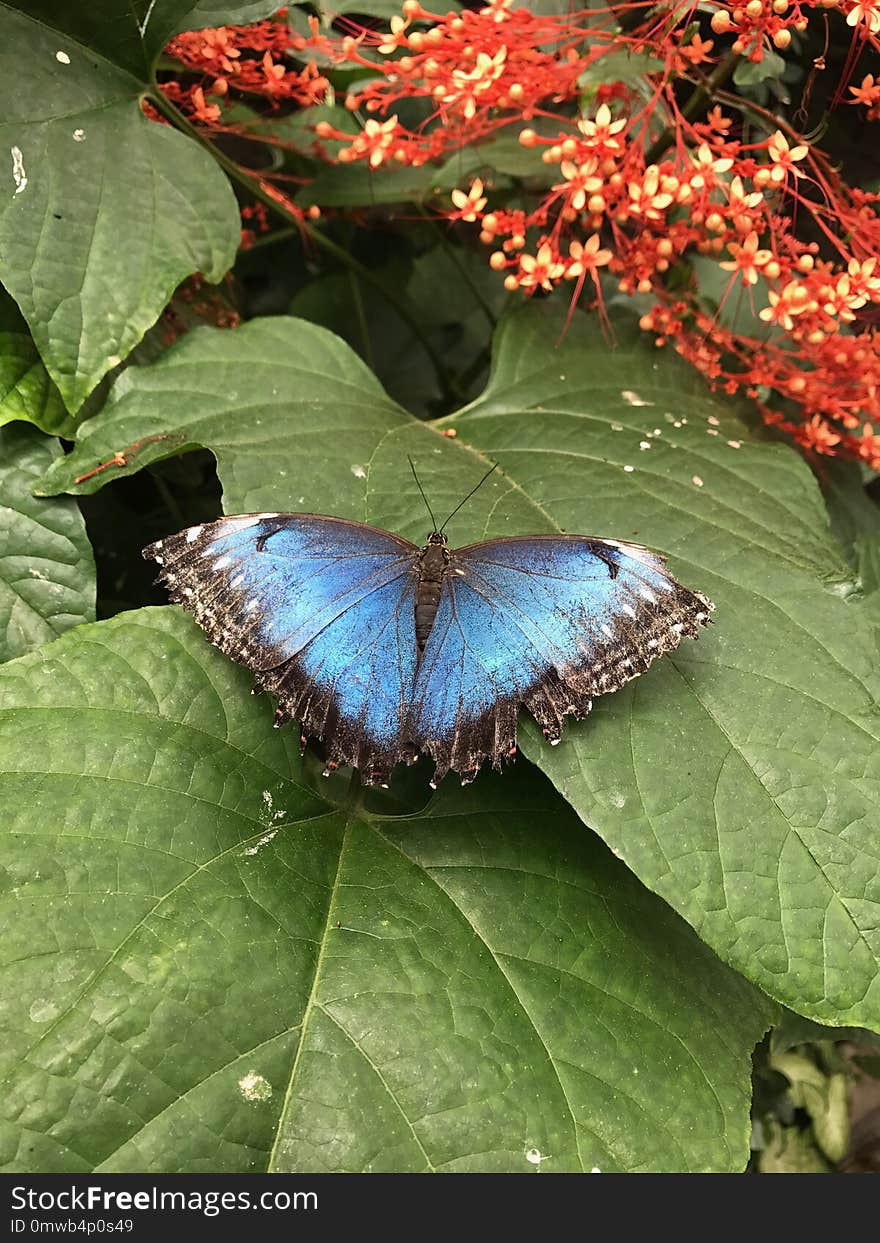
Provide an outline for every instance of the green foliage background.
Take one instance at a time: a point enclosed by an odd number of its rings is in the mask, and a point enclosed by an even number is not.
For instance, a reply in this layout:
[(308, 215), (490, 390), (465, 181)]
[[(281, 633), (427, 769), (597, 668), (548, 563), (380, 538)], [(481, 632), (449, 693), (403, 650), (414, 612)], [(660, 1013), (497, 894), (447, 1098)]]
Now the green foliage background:
[[(752, 1050), (772, 1028), (770, 1072), (785, 1077), (818, 1131), (824, 1161), (841, 1158), (838, 1069), (805, 1070), (781, 1032), (821, 1041), (833, 1027), (880, 1030), (877, 509), (851, 471), (830, 472), (821, 488), (797, 452), (756, 429), (748, 411), (718, 397), (681, 361), (644, 343), (628, 310), (614, 310), (610, 338), (591, 317), (538, 301), (510, 308), (483, 260), (421, 218), (400, 231), (327, 225), (372, 279), (334, 262), (320, 270), (298, 236), (238, 258), (233, 295), (248, 317), (239, 329), (196, 328), (167, 350), (151, 329), (180, 281), (194, 271), (218, 281), (235, 260), (240, 222), (227, 174), (191, 137), (141, 114), (160, 50), (173, 31), (268, 14), (273, 4), (99, 3), (84, 8), (41, 1), (0, 4), (0, 150), (20, 153), (0, 166), (0, 276), (10, 296), (0, 311), (0, 590), (0, 898), (4, 928), (2, 1159), (7, 1170), (501, 1170), (743, 1170), (749, 1158)], [(307, 509), (368, 521), (421, 541), (426, 521), (405, 461), (412, 454), (436, 509), (451, 509), (491, 462), (500, 467), (456, 520), (454, 540), (561, 529), (643, 541), (667, 555), (675, 574), (717, 601), (713, 630), (604, 702), (551, 752), (526, 723), (516, 768), (431, 795), (423, 767), (369, 796), (343, 774), (323, 783), (235, 668), (149, 586), (137, 552), (148, 540), (224, 511)], [(309, 200), (370, 208), (455, 184), (460, 167), (392, 187), (356, 169), (328, 170)], [(462, 159), (516, 182), (518, 156), (501, 141)]]

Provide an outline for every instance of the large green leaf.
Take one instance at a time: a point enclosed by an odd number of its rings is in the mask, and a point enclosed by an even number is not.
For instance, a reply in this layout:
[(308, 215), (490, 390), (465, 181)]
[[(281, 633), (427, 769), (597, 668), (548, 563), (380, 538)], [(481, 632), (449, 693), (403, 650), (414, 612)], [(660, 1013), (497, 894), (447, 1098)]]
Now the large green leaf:
[(543, 778), (527, 765), (466, 791), (448, 785), (422, 813), (333, 805), (306, 787), (287, 732), (272, 731), (270, 705), (247, 694), (247, 677), (212, 649), (183, 613), (166, 608), (134, 612), (84, 629), (0, 671), (0, 797), (6, 810), (2, 843), (5, 889), (3, 1164), (8, 1170), (528, 1170), (742, 1169), (748, 1156), (749, 1055), (776, 1008), (722, 963), (581, 824)]
[(458, 432), (451, 440), (392, 405), (348, 348), (324, 331), (295, 320), (254, 321), (234, 334), (205, 330), (183, 342), (155, 367), (127, 372), (102, 415), (88, 423), (73, 455), (54, 466), (43, 486), (58, 491), (122, 450), (124, 463), (83, 481), (83, 490), (185, 446), (207, 445), (217, 456), (227, 511), (296, 508), (359, 518), (421, 540), (427, 526), (405, 456), (414, 455), (437, 513), (450, 511), (492, 459), (501, 467), (458, 516), (451, 535), (459, 544), (485, 536), (560, 529), (638, 540), (667, 553), (681, 580), (715, 598), (717, 624), (695, 645), (689, 642), (624, 691), (599, 701), (589, 721), (569, 729), (565, 743), (551, 751), (525, 730), (524, 746), (588, 823), (725, 958), (772, 995), (823, 1023), (880, 1026), (878, 839), (880, 768), (875, 637), (869, 618), (849, 597), (851, 573), (828, 529), (827, 515), (811, 474), (793, 449), (757, 441), (683, 362), (640, 341), (628, 318), (617, 320), (615, 350), (589, 317), (577, 315), (565, 333), (563, 315), (532, 304), (508, 320), (498, 339), (493, 375), (486, 396), (438, 429)]
[(65, 407), (57, 388), (49, 376), (18, 308), (0, 286), (0, 426), (15, 421), (31, 422), (45, 432), (60, 435), (70, 434), (75, 425)]
[(26, 317), (38, 348), (68, 407), (75, 412), (100, 379), (130, 351), (156, 319), (177, 284), (194, 270), (219, 281), (233, 260), (239, 237), (238, 213), (229, 183), (209, 155), (173, 128), (147, 120), (140, 107), (154, 61), (168, 35), (195, 10), (192, 0), (166, 0), (121, 6), (114, 0), (72, 5), (60, 0), (0, 2), (0, 147), (5, 153), (0, 194), (0, 276)]
[(59, 446), (23, 423), (0, 429), (0, 662), (16, 657), (57, 637), (72, 626), (95, 619), (95, 568), (91, 549), (80, 512), (74, 500), (39, 500), (32, 495), (33, 484), (62, 452)]

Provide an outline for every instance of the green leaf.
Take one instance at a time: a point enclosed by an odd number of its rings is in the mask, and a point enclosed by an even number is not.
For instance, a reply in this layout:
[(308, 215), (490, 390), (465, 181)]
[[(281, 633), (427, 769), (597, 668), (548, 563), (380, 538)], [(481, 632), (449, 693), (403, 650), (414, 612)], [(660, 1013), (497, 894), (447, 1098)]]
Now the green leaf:
[(788, 1009), (783, 1009), (778, 1022), (770, 1036), (770, 1053), (786, 1053), (795, 1046), (810, 1043), (821, 1043), (847, 1041), (860, 1046), (875, 1047), (880, 1051), (880, 1035), (858, 1027), (832, 1027), (819, 1024)]
[(501, 467), (455, 520), (455, 543), (491, 536), (561, 529), (641, 541), (667, 554), (676, 576), (717, 601), (716, 624), (697, 644), (689, 643), (619, 693), (599, 699), (589, 720), (569, 728), (562, 746), (549, 749), (524, 725), (521, 743), (586, 821), (725, 958), (772, 996), (822, 1023), (880, 1026), (877, 829), (880, 768), (876, 642), (870, 616), (853, 601), (852, 575), (829, 531), (826, 511), (811, 474), (792, 448), (757, 440), (684, 362), (645, 343), (627, 316), (615, 319), (615, 349), (590, 317), (577, 315), (565, 331), (565, 312), (535, 303), (507, 319), (497, 339), (492, 377), (485, 396), (441, 425), (420, 424), (385, 398), (368, 372), (341, 342), (297, 320), (253, 321), (233, 334), (206, 330), (182, 342), (155, 366), (126, 373), (101, 416), (89, 421), (73, 454), (53, 467), (42, 487), (58, 491), (124, 449), (127, 465), (91, 477), (81, 491), (186, 446), (208, 445), (217, 457), (227, 511), (286, 509), (338, 513), (423, 540), (426, 520), (405, 457), (414, 456), (436, 512), (450, 512), (492, 460)]
[(859, 575), (865, 594), (871, 599), (871, 603), (876, 606), (880, 599), (880, 530), (859, 535), (856, 544), (858, 559)]
[(95, 568), (91, 549), (77, 504), (71, 500), (37, 500), (32, 494), (33, 484), (53, 460), (62, 456), (60, 447), (24, 424), (0, 429), (0, 642), (0, 662), (17, 657), (57, 637), (71, 627), (95, 618)]
[(642, 94), (650, 89), (644, 75), (662, 72), (666, 66), (664, 61), (643, 51), (635, 52), (625, 48), (619, 51), (611, 51), (600, 57), (587, 67), (579, 79), (579, 85), (585, 90), (595, 91), (597, 87), (608, 83), (621, 82)]
[(880, 1022), (877, 831), (880, 764), (876, 646), (869, 618), (842, 597), (853, 588), (809, 472), (793, 451), (781, 445), (751, 444), (693, 372), (622, 331), (616, 352), (603, 348), (598, 332), (572, 331), (558, 350), (559, 323), (538, 313), (513, 318), (498, 341), (492, 380), (484, 398), (454, 420), (460, 436), (492, 458), (555, 526), (641, 540), (667, 553), (678, 576), (717, 601), (716, 626), (698, 645), (688, 644), (621, 692), (598, 702), (591, 719), (569, 731), (568, 741), (551, 752), (528, 730), (524, 746), (569, 800), (650, 887), (667, 899), (721, 955), (772, 995), (819, 1021), (874, 1026)]
[(764, 48), (762, 60), (756, 62), (749, 59), (741, 59), (738, 63), (734, 72), (733, 80), (736, 85), (742, 87), (755, 86), (769, 79), (774, 81), (778, 80), (784, 75), (786, 68), (786, 60), (770, 49)]
[[(363, 513), (363, 467), (377, 443), (393, 426), (407, 427), (416, 422), (388, 398), (371, 372), (337, 336), (303, 320), (275, 317), (247, 322), (237, 330), (194, 329), (151, 367), (130, 367), (115, 384), (109, 401), (99, 416), (84, 423), (76, 449), (49, 471), (39, 487), (45, 492), (94, 492), (110, 479), (132, 474), (143, 466), (187, 449), (208, 446), (216, 454), (227, 510), (257, 508), (271, 487), (288, 499), (295, 508), (307, 508), (311, 497), (327, 499), (328, 489), (336, 486), (340, 475), (339, 449), (344, 443), (347, 465), (346, 492), (339, 502)], [(121, 450), (126, 464), (109, 467), (76, 485), (75, 479)], [(302, 476), (295, 463), (309, 459), (309, 478)], [(303, 421), (293, 433), (293, 420), (299, 415)]]
[(376, 206), (413, 200), (419, 202), (431, 194), (438, 170), (429, 164), (418, 168), (393, 166), (372, 169), (365, 161), (352, 164), (327, 166), (320, 171), (315, 178), (304, 187), (297, 197), (300, 203), (325, 207)]
[(716, 959), (665, 904), (642, 888), (528, 764), (464, 791), (448, 785), (423, 812), (389, 815), (354, 804), (335, 808), (304, 785), (291, 731), (272, 731), (270, 705), (247, 694), (247, 676), (209, 647), (193, 623), (175, 608), (134, 612), (84, 629), (0, 670), (0, 754), (6, 887), (3, 1142), (5, 1168), (30, 1171), (461, 1170), (739, 1170), (748, 1158), (749, 1055), (775, 1007)]
[[(536, 159), (534, 151), (523, 148), (518, 142), (518, 129), (514, 132), (504, 132), (482, 144), (465, 147), (455, 152), (441, 164), (416, 167), (382, 166), (372, 170), (366, 162), (324, 167), (297, 197), (302, 203), (323, 206), (377, 206), (408, 201), (422, 202), (438, 195), (445, 196), (454, 188), (467, 185), (474, 177), (481, 176), (490, 191), (516, 178), (528, 178), (536, 184), (550, 184), (559, 175)], [(537, 122), (532, 127), (543, 133), (559, 133), (559, 125)], [(299, 115), (307, 117), (311, 109)]]
[(239, 237), (239, 220), (232, 188), (209, 155), (173, 128), (146, 119), (140, 107), (154, 60), (175, 23), (194, 9), (186, 0), (166, 0), (158, 5), (119, 6), (114, 0), (72, 6), (56, 0), (27, 0), (26, 5), (0, 4), (0, 142), (3, 193), (0, 208), (0, 275), (27, 319), (36, 344), (70, 411), (75, 412), (102, 377), (134, 347), (158, 316), (177, 284), (195, 270), (218, 282), (233, 261)]
[(772, 1119), (767, 1125), (769, 1132), (767, 1145), (762, 1152), (758, 1164), (759, 1172), (764, 1174), (831, 1173), (830, 1167), (815, 1143), (811, 1130), (802, 1130), (795, 1126), (785, 1128)]
[[(273, 16), (281, 7), (276, 0), (194, 0), (189, 0), (189, 4), (166, 3), (163, 7), (172, 13), (172, 24), (169, 34), (232, 24), (244, 25)], [(191, 10), (183, 16), (180, 12), (187, 9)]]
[(770, 1067), (785, 1076), (791, 1085), (789, 1095), (794, 1106), (805, 1110), (812, 1122), (817, 1145), (829, 1160), (836, 1163), (843, 1159), (848, 1149), (850, 1138), (847, 1079), (842, 1072), (828, 1074), (804, 1053), (787, 1052), (774, 1054), (770, 1059)]
[(860, 560), (858, 546), (861, 538), (880, 535), (880, 504), (870, 497), (864, 485), (867, 481), (860, 463), (839, 459), (823, 460), (817, 476), (828, 511), (831, 528), (852, 565), (857, 566)]
[(24, 421), (31, 422), (45, 432), (56, 435), (70, 435), (76, 424), (68, 414), (57, 388), (47, 373), (25, 323), (13, 300), (0, 287), (0, 427), (12, 421)]
[[(316, 5), (325, 24), (329, 26), (337, 15), (354, 14), (389, 19), (393, 16), (401, 16), (401, 0), (318, 0)], [(455, 11), (460, 8), (459, 0), (453, 0), (444, 8), (444, 12)]]

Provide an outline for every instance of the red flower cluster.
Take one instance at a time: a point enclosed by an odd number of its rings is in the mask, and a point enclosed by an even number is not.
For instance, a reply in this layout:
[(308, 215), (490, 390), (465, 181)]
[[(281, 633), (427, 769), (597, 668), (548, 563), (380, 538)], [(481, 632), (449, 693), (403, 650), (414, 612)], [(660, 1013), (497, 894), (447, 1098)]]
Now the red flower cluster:
[[(273, 110), (284, 99), (304, 109), (324, 100), (330, 87), (314, 63), (362, 67), (365, 80), (345, 101), (362, 125), (357, 134), (319, 120), (310, 153), (329, 162), (419, 166), (490, 139), (504, 127), (515, 127), (522, 147), (535, 156), (530, 198), (515, 204), (485, 176), (453, 192), (448, 220), (475, 223), (507, 288), (529, 295), (567, 283), (576, 299), (588, 277), (601, 311), (602, 269), (627, 293), (653, 296), (654, 306), (640, 321), (660, 344), (670, 343), (714, 384), (751, 395), (767, 419), (816, 452), (855, 456), (880, 469), (880, 334), (874, 327), (880, 296), (880, 195), (848, 186), (822, 152), (763, 107), (722, 89), (740, 56), (757, 62), (836, 8), (853, 30), (847, 79), (864, 49), (880, 53), (880, 0), (713, 0), (710, 40), (696, 28), (697, 5), (658, 10), (637, 2), (555, 16), (535, 14), (511, 0), (492, 0), (479, 10), (433, 14), (415, 0), (407, 0), (386, 32), (346, 24), (347, 33), (326, 32), (312, 19), (308, 35), (295, 34), (282, 19), (179, 36), (167, 48), (198, 80), (163, 84), (163, 90), (194, 122), (211, 130), (236, 127), (223, 118), (232, 96), (261, 96)], [(697, 255), (716, 264), (727, 289), (719, 308), (707, 301), (690, 259)], [(880, 75), (868, 74), (848, 92), (870, 120), (880, 118)], [(732, 295), (756, 303), (751, 333), (726, 328), (723, 302)], [(409, 129), (398, 120), (401, 101), (423, 101), (423, 123)], [(260, 173), (261, 187), (293, 215), (302, 212), (276, 183)], [(636, 66), (620, 79), (621, 52)], [(682, 104), (682, 80), (692, 85)]]
[(329, 87), (328, 80), (319, 73), (314, 62), (297, 69), (289, 67), (285, 59), (294, 41), (285, 21), (270, 20), (243, 27), (222, 27), (180, 34), (167, 45), (166, 54), (203, 76), (201, 82), (185, 87), (174, 81), (163, 84), (163, 91), (191, 117), (206, 124), (220, 122), (222, 114), (219, 102), (206, 103), (206, 94), (219, 100), (227, 95), (231, 86), (238, 92), (276, 100), (290, 100), (304, 106), (322, 102)]

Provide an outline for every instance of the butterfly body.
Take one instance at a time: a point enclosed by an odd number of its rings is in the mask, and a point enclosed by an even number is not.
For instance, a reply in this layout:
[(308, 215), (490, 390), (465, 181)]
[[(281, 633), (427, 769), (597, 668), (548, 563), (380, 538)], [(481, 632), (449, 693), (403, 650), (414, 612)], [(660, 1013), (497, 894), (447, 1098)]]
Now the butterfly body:
[(415, 624), (416, 640), (419, 652), (423, 652), (435, 619), (441, 596), (443, 580), (448, 570), (450, 558), (446, 545), (446, 537), (435, 531), (429, 538), (419, 557), (419, 576), (416, 599), (416, 619)]
[(380, 528), (323, 515), (286, 513), (231, 516), (181, 532), (144, 549), (144, 556), (155, 560), (172, 599), (188, 608), (213, 644), (254, 672), (258, 686), (277, 697), (276, 724), (298, 719), (304, 735), (325, 740), (329, 769), (344, 763), (358, 768), (365, 783), (386, 783), (396, 762), (411, 763), (423, 752), (435, 759), (435, 782), (451, 768), (470, 781), (486, 758), (497, 766), (516, 749), (517, 714), (524, 705), (552, 744), (559, 740), (564, 716), (585, 717), (596, 695), (615, 690), (707, 623), (712, 604), (703, 596), (682, 586), (669, 574), (662, 557), (638, 545), (583, 536), (545, 535), (502, 538), (451, 551), (442, 532), (433, 532), (423, 548)]

